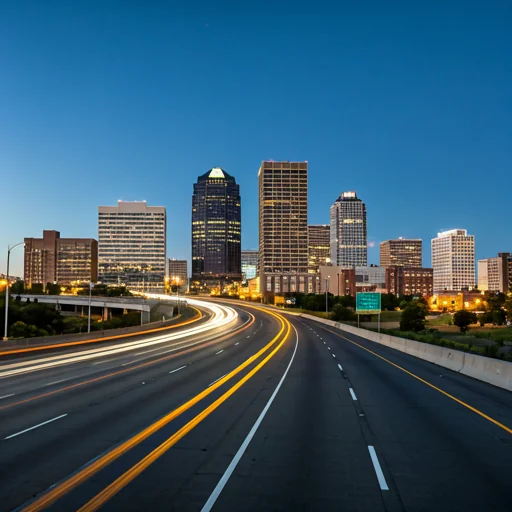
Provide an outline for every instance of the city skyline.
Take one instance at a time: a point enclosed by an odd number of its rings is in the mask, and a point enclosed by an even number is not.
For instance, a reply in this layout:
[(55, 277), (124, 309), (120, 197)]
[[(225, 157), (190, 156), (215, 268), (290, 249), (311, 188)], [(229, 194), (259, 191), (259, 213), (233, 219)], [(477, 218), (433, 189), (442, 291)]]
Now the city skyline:
[[(216, 166), (235, 170), (244, 202), (242, 218), (244, 247), (258, 246), (256, 166), (264, 159), (310, 161), (309, 224), (328, 224), (328, 207), (343, 190), (356, 190), (368, 206), (369, 263), (379, 263), (379, 242), (399, 237), (429, 240), (438, 232), (465, 226), (477, 237), (476, 259), (484, 259), (512, 248), (507, 216), (500, 213), (508, 202), (512, 148), (509, 143), (512, 108), (509, 92), (512, 70), (504, 65), (512, 53), (506, 11), (497, 5), (466, 5), (463, 19), (454, 5), (420, 7), (406, 3), (398, 10), (376, 2), (371, 6), (332, 5), (329, 13), (313, 14), (295, 3), (255, 9), (240, 4), (236, 9), (183, 6), (175, 17), (167, 5), (149, 9), (57, 2), (47, 6), (5, 8), (0, 19), (0, 43), (8, 50), (3, 67), (4, 78), (0, 84), (0, 172), (7, 177), (3, 209), (13, 216), (0, 229), (0, 272), (5, 272), (7, 246), (38, 235), (44, 229), (57, 229), (71, 237), (96, 238), (96, 205), (139, 200), (166, 206), (170, 217), (188, 211), (190, 184), (200, 170)], [(167, 254), (190, 260), (189, 225), (169, 222)], [(285, 79), (264, 87), (253, 77), (257, 68), (272, 76), (292, 76), (300, 70), (301, 78), (291, 88)], [(489, 194), (479, 193), (474, 185), (486, 175), (503, 184)], [(21, 251), (12, 252), (12, 273), (21, 276), (24, 268)], [(272, 40), (261, 40), (261, 25), (276, 35)], [(424, 245), (424, 266), (430, 261), (430, 246)]]

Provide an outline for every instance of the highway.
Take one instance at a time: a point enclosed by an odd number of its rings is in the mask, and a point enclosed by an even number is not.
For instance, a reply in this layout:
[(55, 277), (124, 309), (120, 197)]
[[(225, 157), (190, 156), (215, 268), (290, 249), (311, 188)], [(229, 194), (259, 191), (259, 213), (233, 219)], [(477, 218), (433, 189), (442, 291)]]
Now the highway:
[(86, 349), (82, 347), (56, 353), (0, 360), (0, 510), (116, 511), (147, 510), (206, 511), (212, 510), (411, 511), (510, 511), (512, 494), (509, 472), (512, 467), (512, 394), (313, 321), (250, 304), (204, 305), (200, 308), (221, 308), (206, 319), (163, 334), (152, 334)]

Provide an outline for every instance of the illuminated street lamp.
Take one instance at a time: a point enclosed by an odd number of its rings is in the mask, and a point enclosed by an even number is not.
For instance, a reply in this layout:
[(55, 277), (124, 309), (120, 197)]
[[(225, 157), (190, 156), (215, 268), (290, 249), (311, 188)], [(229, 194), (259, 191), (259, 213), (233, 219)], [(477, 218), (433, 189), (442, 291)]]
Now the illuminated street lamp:
[(20, 242), (12, 246), (8, 246), (7, 266), (6, 277), (6, 282), (7, 282), (5, 290), (5, 320), (4, 335), (3, 340), (6, 341), (8, 340), (8, 316), (9, 294), (9, 276), (10, 254), (11, 250), (23, 244), (24, 246), (24, 242)]

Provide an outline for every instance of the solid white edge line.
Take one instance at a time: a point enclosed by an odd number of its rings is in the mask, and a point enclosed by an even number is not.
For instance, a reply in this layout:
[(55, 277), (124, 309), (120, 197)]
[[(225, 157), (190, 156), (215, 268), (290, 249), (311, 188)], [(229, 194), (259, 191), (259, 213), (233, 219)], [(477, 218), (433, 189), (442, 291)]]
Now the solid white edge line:
[(298, 333), (293, 323), (292, 326), (296, 333), (296, 344), (290, 361), (282, 377), (272, 395), (237, 452), (233, 459), (219, 481), (204, 506), (202, 507), (201, 512), (209, 512), (212, 508), (235, 469), (264, 418), (276, 396), (280, 388), (283, 383), (292, 364), (298, 347)]
[(338, 366), (341, 372), (342, 371), (343, 373), (343, 369), (341, 365), (342, 364), (338, 364)]
[(378, 459), (374, 446), (368, 446), (369, 453), (374, 467), (381, 490), (389, 490), (389, 488), (386, 481)]
[(8, 398), (15, 395), (16, 394), (10, 394), (6, 395), (2, 396), (1, 395), (0, 400), (3, 399)]
[(217, 382), (227, 375), (227, 373), (225, 374), (209, 384), (208, 387), (210, 387)]
[(225, 350), (221, 350), (216, 353), (214, 354), (217, 355), (223, 352)]
[(32, 430), (44, 425), (50, 423), (67, 416), (68, 415), (67, 413), (46, 421), (34, 426), (24, 430), (11, 435), (4, 438), (4, 440), (7, 440), (11, 438), (15, 437)]
[(352, 388), (349, 388), (349, 391), (353, 400), (356, 401), (357, 401), (357, 397), (356, 397), (355, 393)]
[(183, 365), (185, 366), (180, 367), (169, 372), (169, 374), (171, 374), (183, 369), (187, 367), (187, 365)]

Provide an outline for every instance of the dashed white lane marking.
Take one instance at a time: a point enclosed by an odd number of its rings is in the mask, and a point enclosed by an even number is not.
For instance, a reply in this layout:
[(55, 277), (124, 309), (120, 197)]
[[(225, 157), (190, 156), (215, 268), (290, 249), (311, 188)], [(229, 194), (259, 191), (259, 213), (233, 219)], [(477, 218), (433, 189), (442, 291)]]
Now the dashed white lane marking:
[(379, 484), (381, 490), (389, 490), (389, 488), (386, 481), (382, 470), (375, 450), (373, 446), (368, 446), (369, 451), (370, 455), (377, 477)]
[(356, 397), (355, 393), (352, 388), (349, 388), (349, 391), (353, 400), (356, 401), (357, 401), (357, 397)]
[(109, 360), (100, 361), (91, 363), (91, 365), (99, 365), (108, 363), (113, 362), (116, 360), (114, 359), (107, 359)]
[(15, 395), (16, 394), (10, 394), (6, 395), (2, 396), (1, 395), (0, 400), (3, 399), (8, 398)]
[(239, 342), (238, 342), (233, 345), (235, 346), (239, 345)]
[(321, 341), (323, 339), (319, 336), (318, 336)]
[(332, 357), (335, 358), (336, 357), (335, 354), (332, 354)]
[(224, 374), (224, 375), (220, 377), (214, 381), (209, 384), (208, 387), (212, 386), (214, 384), (220, 380), (228, 374)]
[(67, 416), (67, 413), (51, 419), (29, 428), (16, 433), (11, 435), (4, 438), (4, 440), (10, 439), (42, 426), (60, 419)]
[(223, 352), (225, 350), (221, 350), (216, 353), (214, 354), (217, 355)]
[(66, 381), (70, 380), (75, 377), (71, 377), (69, 378), (62, 379), (55, 381), (51, 382), (46, 384), (46, 386), (50, 386), (56, 384)]
[(338, 366), (341, 372), (342, 371), (343, 373), (343, 369), (341, 365), (342, 364), (338, 364)]
[(247, 339), (250, 338), (250, 335), (246, 337)]
[(187, 365), (183, 365), (185, 366), (180, 367), (169, 372), (169, 374), (171, 374), (181, 370), (185, 368), (186, 368)]
[(294, 326), (293, 326), (296, 333), (296, 344), (290, 361), (282, 377), (266, 405), (240, 447), (226, 470), (217, 484), (204, 506), (202, 507), (201, 512), (209, 512), (215, 504), (218, 498), (245, 452), (275, 398), (287, 375), (293, 362), (298, 346), (298, 333)]
[(157, 347), (157, 348), (140, 352), (139, 352), (133, 355), (135, 356), (138, 357), (136, 356), (142, 355), (148, 353), (154, 352), (160, 350), (161, 350), (162, 347)]
[(327, 346), (328, 350), (331, 350), (330, 347)]
[(144, 360), (144, 358), (140, 358), (142, 359), (139, 359), (125, 363), (120, 366), (125, 366), (133, 364), (138, 362)]
[(326, 344), (325, 340), (324, 342), (323, 342), (325, 346)]

